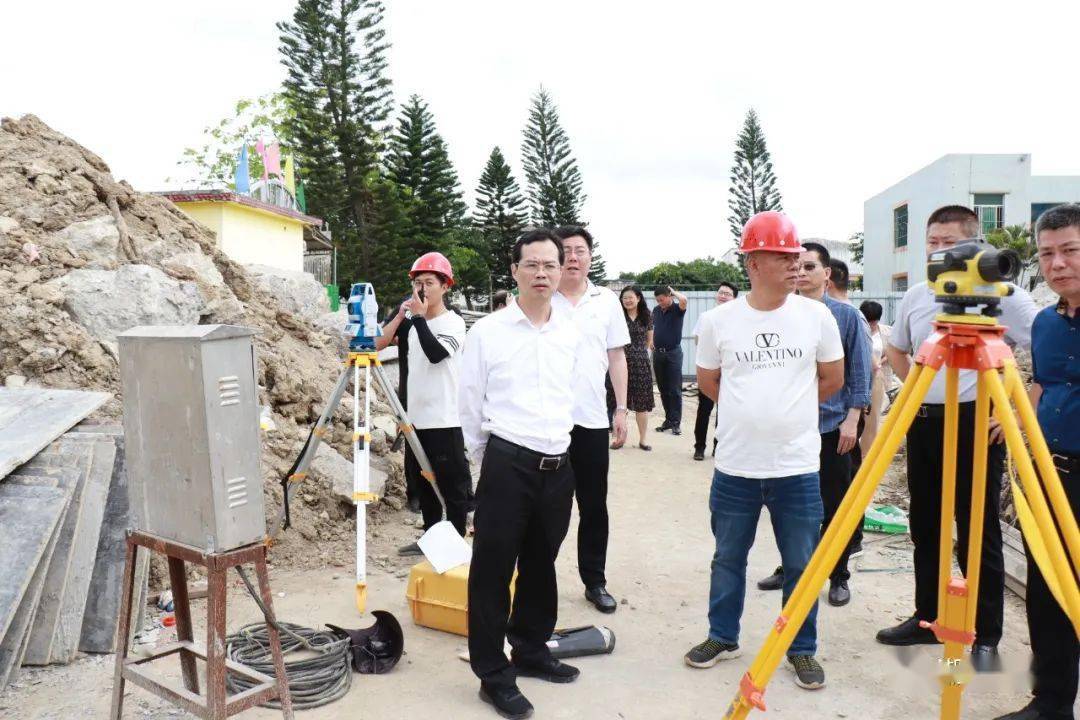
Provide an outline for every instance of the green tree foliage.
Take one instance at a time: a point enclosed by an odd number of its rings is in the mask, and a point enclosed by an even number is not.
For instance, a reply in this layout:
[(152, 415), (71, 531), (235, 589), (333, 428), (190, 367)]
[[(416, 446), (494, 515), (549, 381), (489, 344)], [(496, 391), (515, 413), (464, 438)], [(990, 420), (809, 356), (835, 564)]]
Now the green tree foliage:
[(462, 228), (454, 229), (450, 234), (450, 243), (446, 253), (453, 267), (455, 276), (455, 290), (459, 291), (465, 299), (468, 309), (473, 309), (480, 300), (489, 296), (491, 289), (491, 257), (489, 253), (487, 240), (477, 228)]
[(1019, 255), (1021, 263), (1021, 271), (1016, 283), (1029, 290), (1033, 289), (1038, 280), (1039, 269), (1037, 244), (1031, 232), (1025, 225), (1013, 225), (992, 230), (986, 234), (986, 240), (994, 247), (1013, 250)]
[(671, 262), (664, 262), (641, 272), (630, 278), (639, 285), (646, 288), (659, 285), (671, 285), (677, 287), (695, 286), (709, 288), (718, 287), (721, 281), (727, 281), (743, 287), (745, 283), (741, 270), (732, 264), (719, 261), (710, 256), (689, 261)]
[[(864, 233), (860, 231), (852, 234), (849, 238), (849, 242), (852, 247), (852, 262), (862, 266), (864, 255)], [(863, 279), (861, 275), (860, 277), (851, 279), (849, 290), (861, 290), (863, 287)]]
[(466, 209), (458, 184), (458, 176), (450, 160), (445, 142), (436, 130), (434, 119), (427, 106), (419, 96), (413, 95), (402, 108), (396, 129), (390, 138), (386, 162), (389, 178), (405, 189), (411, 198), (411, 231), (409, 252), (416, 256), (435, 250), (446, 253), (451, 243), (450, 233), (465, 224)]
[(278, 23), (281, 59), (287, 73), (283, 91), (288, 109), (284, 132), (295, 153), (306, 188), (308, 212), (328, 220), (341, 253), (339, 260), (340, 276), (345, 283), (362, 278), (377, 282), (373, 264), (374, 231), (368, 224), (384, 212), (373, 205), (377, 194), (386, 190), (379, 186), (379, 157), (382, 145), (382, 131), (391, 109), (390, 81), (386, 74), (388, 46), (382, 24), (384, 8), (378, 0), (299, 0), (291, 22)]
[(241, 99), (235, 104), (232, 114), (203, 129), (203, 141), (200, 146), (185, 148), (177, 165), (181, 168), (179, 177), (167, 179), (169, 183), (175, 182), (187, 187), (222, 189), (233, 189), (236, 163), (241, 146), (248, 145), (250, 175), (253, 181), (261, 177), (263, 170), (262, 158), (255, 152), (255, 143), (260, 137), (268, 141), (277, 140), (282, 147), (282, 157), (292, 149), (285, 140), (287, 136), (286, 125), (289, 119), (289, 110), (283, 94), (273, 93), (252, 99)]
[[(532, 222), (537, 225), (551, 227), (569, 224), (587, 225), (582, 216), (582, 209), (586, 196), (583, 190), (583, 181), (575, 159), (571, 153), (569, 140), (561, 124), (557, 107), (548, 92), (541, 86), (533, 99), (528, 121), (524, 130), (521, 150), (532, 214)], [(599, 252), (599, 243), (594, 243), (592, 265), (588, 276), (595, 282), (602, 282), (606, 275), (606, 265)]]
[[(782, 211), (782, 203), (765, 138), (756, 113), (752, 108), (747, 114), (744, 125), (737, 138), (729, 190), (729, 225), (735, 242), (739, 244), (743, 227), (749, 218), (759, 212), (769, 210)], [(740, 271), (745, 275), (744, 257), (740, 254), (738, 259)]]
[(515, 285), (510, 273), (513, 246), (527, 224), (527, 214), (524, 197), (500, 148), (494, 147), (480, 179), (476, 192), (476, 207), (473, 217), (473, 226), (482, 234), (490, 258), (491, 274), (491, 283), (494, 290), (510, 289)]

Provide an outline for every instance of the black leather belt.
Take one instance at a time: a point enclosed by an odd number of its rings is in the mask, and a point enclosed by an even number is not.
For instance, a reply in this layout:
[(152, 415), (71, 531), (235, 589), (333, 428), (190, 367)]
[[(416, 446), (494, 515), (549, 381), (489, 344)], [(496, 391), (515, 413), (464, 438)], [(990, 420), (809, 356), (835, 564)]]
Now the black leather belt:
[[(944, 418), (946, 405), (942, 404), (924, 404), (920, 405), (916, 413), (916, 417), (921, 418)], [(964, 402), (958, 403), (958, 410), (962, 412), (967, 407), (974, 407), (975, 401)]]
[(1064, 480), (1080, 480), (1080, 456), (1076, 455), (1058, 454), (1052, 453), (1051, 458), (1059, 474), (1069, 476), (1061, 478)]
[(568, 464), (569, 460), (568, 452), (557, 455), (546, 455), (515, 443), (510, 442), (492, 434), (489, 440), (489, 444), (494, 443), (509, 452), (536, 462), (538, 471), (555, 471)]
[(681, 350), (681, 346), (672, 348), (666, 348), (656, 347), (654, 351), (663, 353), (672, 352), (676, 350)]

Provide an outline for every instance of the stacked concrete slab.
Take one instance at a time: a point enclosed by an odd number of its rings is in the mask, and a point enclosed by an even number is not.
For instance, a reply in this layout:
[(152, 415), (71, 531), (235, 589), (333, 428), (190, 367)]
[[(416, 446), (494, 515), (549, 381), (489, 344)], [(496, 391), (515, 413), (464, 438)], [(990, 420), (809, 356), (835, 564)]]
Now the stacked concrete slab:
[(124, 460), (122, 428), (82, 421), (108, 398), (107, 394), (43, 389), (0, 389), (0, 691), (10, 681), (20, 664), (70, 663), (78, 652), (110, 652), (114, 650), (120, 586), (124, 557), (124, 533), (141, 518), (142, 497), (128, 484)]

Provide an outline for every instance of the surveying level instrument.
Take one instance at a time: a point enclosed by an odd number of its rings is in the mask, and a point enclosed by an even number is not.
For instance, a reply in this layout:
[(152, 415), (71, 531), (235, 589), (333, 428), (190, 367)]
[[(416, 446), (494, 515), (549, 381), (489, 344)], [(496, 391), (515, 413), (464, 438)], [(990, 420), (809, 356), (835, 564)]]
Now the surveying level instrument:
[[(368, 504), (380, 500), (370, 490), (371, 396), (371, 381), (374, 377), (421, 469), (421, 474), (431, 485), (445, 513), (445, 503), (436, 483), (432, 466), (400, 401), (378, 358), (374, 339), (383, 333), (377, 322), (377, 307), (373, 286), (369, 283), (355, 283), (352, 288), (348, 304), (349, 320), (346, 330), (350, 338), (350, 350), (344, 362), (344, 368), (317, 422), (310, 432), (299, 456), (282, 481), (284, 500), (282, 510), (271, 526), (271, 539), (290, 525), (290, 501), (301, 483), (306, 479), (319, 445), (330, 431), (332, 417), (348, 387), (351, 375), (353, 392), (353, 500), (356, 507), (356, 605), (361, 614), (365, 611), (367, 595), (366, 570), (366, 509)], [(363, 413), (360, 408), (360, 390), (363, 386)]]
[[(1008, 251), (999, 253), (980, 242), (969, 242), (931, 255), (927, 272), (937, 300), (946, 310), (935, 318), (934, 331), (916, 352), (914, 365), (837, 512), (736, 693), (723, 718), (745, 719), (753, 707), (765, 711), (764, 690), (818, 597), (820, 591), (862, 517), (938, 372), (945, 367), (946, 383), (938, 587), (938, 617), (927, 626), (943, 644), (940, 720), (958, 720), (961, 710), (961, 694), (972, 673), (964, 649), (974, 642), (984, 516), (989, 424), (991, 411), (1001, 426), (1022, 483), (1012, 483), (1023, 534), (1054, 595), (1080, 635), (1080, 594), (1075, 573), (1080, 570), (1080, 533), (1012, 353), (1003, 339), (1005, 328), (996, 322), (999, 300), (1013, 291), (1005, 282), (1015, 279), (1019, 265)], [(959, 370), (978, 372), (967, 575), (951, 577), (959, 405), (958, 400)], [(966, 312), (966, 308), (981, 308), (981, 312)], [(1027, 434), (1030, 452), (1021, 430)]]

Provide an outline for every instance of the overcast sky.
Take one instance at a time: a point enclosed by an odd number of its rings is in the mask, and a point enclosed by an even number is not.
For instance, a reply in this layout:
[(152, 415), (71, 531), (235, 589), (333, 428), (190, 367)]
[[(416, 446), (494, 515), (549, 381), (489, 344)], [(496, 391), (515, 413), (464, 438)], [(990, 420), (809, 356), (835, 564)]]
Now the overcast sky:
[[(845, 238), (862, 227), (862, 201), (947, 152), (1031, 152), (1037, 174), (1080, 174), (1080, 94), (1077, 90), (1080, 2), (981, 2), (733, 3), (668, 0), (663, 2), (391, 0), (385, 24), (392, 47), (389, 68), (398, 102), (416, 92), (429, 102), (469, 200), (492, 146), (501, 146), (523, 186), (518, 153), (531, 96), (542, 82), (554, 94), (589, 196), (584, 209), (612, 272), (643, 269), (659, 261), (719, 255), (731, 245), (726, 193), (734, 140), (749, 107), (757, 108), (769, 144), (785, 207), (804, 237)], [(164, 189), (183, 148), (200, 142), (202, 128), (228, 114), (235, 100), (274, 91), (282, 80), (274, 22), (292, 16), (292, 0), (135, 1), (60, 2), (41, 0), (6, 4), (0, 43), (0, 116), (31, 112), (102, 156), (117, 176), (144, 190)]]

